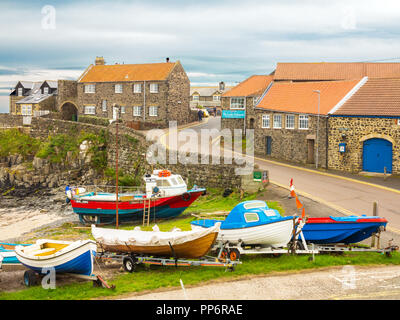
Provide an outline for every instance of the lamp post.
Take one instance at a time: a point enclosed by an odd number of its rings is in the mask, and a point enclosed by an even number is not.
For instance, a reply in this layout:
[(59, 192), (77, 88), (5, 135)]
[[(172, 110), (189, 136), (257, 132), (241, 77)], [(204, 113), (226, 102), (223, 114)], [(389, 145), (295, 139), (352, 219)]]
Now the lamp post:
[(319, 127), (320, 109), (320, 94), (321, 96), (320, 90), (314, 90), (313, 92), (318, 94), (318, 109), (317, 124), (316, 141), (316, 169), (318, 169), (318, 165), (319, 147)]

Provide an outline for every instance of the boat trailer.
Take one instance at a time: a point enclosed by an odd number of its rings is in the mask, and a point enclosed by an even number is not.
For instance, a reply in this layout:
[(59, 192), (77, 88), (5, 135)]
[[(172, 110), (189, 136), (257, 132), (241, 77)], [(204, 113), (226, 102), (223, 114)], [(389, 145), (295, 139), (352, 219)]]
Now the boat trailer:
[(356, 252), (374, 252), (384, 254), (389, 257), (391, 256), (392, 252), (400, 250), (398, 246), (392, 244), (392, 239), (389, 243), (388, 246), (384, 248), (380, 248), (380, 231), (376, 234), (373, 235), (373, 239), (376, 238), (378, 239), (377, 247), (370, 247), (353, 244), (343, 244), (339, 243), (333, 244), (319, 244), (307, 243), (302, 232), (302, 228), (306, 222), (299, 222), (297, 224), (292, 239), (286, 248), (282, 248), (264, 247), (260, 245), (247, 245), (240, 241), (236, 244), (221, 240), (217, 242), (211, 250), (216, 253), (219, 249), (218, 257), (223, 258), (228, 257), (231, 262), (233, 262), (239, 259), (241, 255), (252, 254), (263, 254), (277, 256), (284, 254), (312, 254), (314, 259), (314, 254), (331, 253)]
[(164, 266), (187, 267), (193, 266), (212, 267), (222, 267), (226, 268), (226, 271), (234, 271), (236, 266), (241, 263), (238, 259), (232, 260), (223, 256), (223, 253), (226, 249), (224, 244), (217, 244), (216, 251), (218, 252), (217, 257), (207, 256), (197, 259), (182, 259), (175, 257), (158, 257), (141, 254), (129, 253), (116, 253), (104, 251), (104, 250), (96, 253), (96, 259), (103, 260), (116, 261), (122, 263), (124, 270), (131, 273), (135, 271), (137, 266), (141, 264)]

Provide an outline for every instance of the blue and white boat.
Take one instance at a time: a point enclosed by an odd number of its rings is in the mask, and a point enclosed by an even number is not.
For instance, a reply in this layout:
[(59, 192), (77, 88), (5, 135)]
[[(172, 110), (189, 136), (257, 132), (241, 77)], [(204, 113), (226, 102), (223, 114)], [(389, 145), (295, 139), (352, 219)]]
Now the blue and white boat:
[(43, 273), (47, 273), (50, 268), (54, 268), (56, 273), (70, 273), (85, 276), (93, 276), (94, 258), (97, 248), (95, 241), (89, 240), (81, 240), (73, 242), (64, 241), (48, 240), (41, 239), (34, 244), (28, 247), (22, 246), (17, 246), (15, 249), (16, 256), (20, 263), (39, 274)]
[[(15, 247), (19, 245), (19, 244), (4, 243), (0, 242), (0, 268), (2, 268), (8, 266), (17, 266), (21, 265), (15, 254)], [(25, 244), (24, 244), (23, 246), (29, 246)]]
[[(277, 210), (269, 208), (266, 202), (258, 200), (244, 201), (235, 206), (226, 218), (221, 224), (220, 231), (217, 240), (222, 241), (228, 241), (232, 244), (255, 245), (263, 247), (270, 247), (277, 248), (284, 247), (290, 242), (293, 232), (294, 226), (297, 221), (298, 217), (292, 216), (282, 217)], [(210, 228), (217, 222), (222, 220), (204, 219), (191, 222), (192, 229), (201, 228)]]

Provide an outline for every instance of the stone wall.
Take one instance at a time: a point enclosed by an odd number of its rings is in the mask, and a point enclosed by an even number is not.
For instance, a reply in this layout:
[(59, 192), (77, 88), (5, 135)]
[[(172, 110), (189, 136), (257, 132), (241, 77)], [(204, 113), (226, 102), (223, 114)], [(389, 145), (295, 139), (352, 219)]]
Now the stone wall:
[(0, 113), (0, 128), (21, 127), (23, 124), (23, 117), (18, 115), (16, 115), (4, 114)]
[[(392, 174), (400, 174), (400, 125), (398, 125), (398, 119), (358, 117), (331, 117), (329, 120), (329, 168), (356, 173), (363, 171), (363, 141), (372, 138), (381, 138), (391, 141), (393, 145)], [(347, 152), (343, 153), (339, 153), (339, 143), (346, 143)]]

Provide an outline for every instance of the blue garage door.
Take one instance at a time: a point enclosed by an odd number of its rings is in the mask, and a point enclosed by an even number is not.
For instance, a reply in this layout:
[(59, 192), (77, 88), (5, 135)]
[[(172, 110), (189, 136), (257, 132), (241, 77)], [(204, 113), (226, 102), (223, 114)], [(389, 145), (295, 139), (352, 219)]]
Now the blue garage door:
[(375, 138), (364, 141), (363, 148), (363, 170), (369, 172), (373, 172), (384, 173), (384, 167), (386, 167), (386, 172), (391, 174), (392, 170), (392, 143), (384, 139)]

